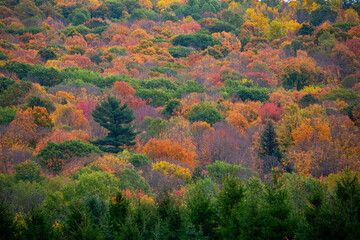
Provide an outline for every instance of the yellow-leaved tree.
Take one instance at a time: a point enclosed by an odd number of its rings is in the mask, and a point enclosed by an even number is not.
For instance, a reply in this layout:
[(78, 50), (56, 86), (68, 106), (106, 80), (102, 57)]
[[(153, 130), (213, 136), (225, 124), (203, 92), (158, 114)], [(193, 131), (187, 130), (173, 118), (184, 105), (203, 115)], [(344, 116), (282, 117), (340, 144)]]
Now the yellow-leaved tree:
[(268, 31), (270, 26), (269, 23), (269, 18), (265, 17), (262, 13), (258, 13), (253, 9), (250, 8), (246, 10), (246, 17), (248, 20), (248, 22), (252, 23), (256, 26), (258, 30), (261, 35), (266, 35)]

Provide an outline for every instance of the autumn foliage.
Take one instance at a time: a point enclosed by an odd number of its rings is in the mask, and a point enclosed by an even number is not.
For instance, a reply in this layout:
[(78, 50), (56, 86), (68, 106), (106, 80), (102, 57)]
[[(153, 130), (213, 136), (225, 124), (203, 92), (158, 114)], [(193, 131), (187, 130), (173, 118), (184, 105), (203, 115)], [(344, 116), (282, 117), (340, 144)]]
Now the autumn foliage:
[(195, 239), (359, 239), (360, 180), (360, 4), (356, 1), (305, 1), (123, 0), (7, 0), (0, 3), (0, 239)]
[(162, 139), (154, 139), (154, 138), (149, 140), (149, 141), (144, 147), (143, 151), (147, 154), (149, 158), (156, 160), (167, 159), (171, 161), (177, 161), (191, 167), (195, 166), (194, 165), (194, 157), (195, 153), (194, 152), (190, 152), (183, 148), (179, 143), (171, 141), (170, 139), (160, 140)]
[(358, 229), (360, 149), (360, 4), (356, 1), (290, 1), (138, 0), (8, 0), (0, 3), (0, 154), (0, 233), (10, 232), (5, 239), (111, 239), (360, 239)]

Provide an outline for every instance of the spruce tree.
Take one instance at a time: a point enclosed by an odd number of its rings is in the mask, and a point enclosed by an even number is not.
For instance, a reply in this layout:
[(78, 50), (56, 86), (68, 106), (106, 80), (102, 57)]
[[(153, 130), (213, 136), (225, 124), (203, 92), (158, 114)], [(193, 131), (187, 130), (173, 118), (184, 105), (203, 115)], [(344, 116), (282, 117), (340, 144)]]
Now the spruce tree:
[(259, 155), (263, 162), (263, 173), (266, 174), (270, 172), (273, 167), (276, 167), (280, 165), (281, 153), (279, 148), (279, 144), (276, 138), (277, 138), (277, 134), (276, 134), (273, 122), (269, 120), (266, 125), (261, 135), (260, 144)]
[(108, 135), (104, 138), (93, 141), (91, 142), (99, 147), (102, 151), (107, 152), (117, 153), (123, 150), (125, 147), (130, 146), (135, 144), (134, 140), (137, 134), (134, 130), (134, 126), (131, 124), (134, 119), (134, 117), (132, 109), (128, 108), (127, 103), (121, 106), (121, 101), (114, 97), (108, 96), (105, 100), (95, 107), (92, 113), (94, 120), (109, 131)]
[(280, 152), (279, 151), (279, 146), (278, 142), (276, 138), (277, 137), (273, 123), (270, 119), (266, 125), (264, 130), (262, 133), (260, 141), (260, 151), (259, 153), (261, 157), (270, 156), (279, 157)]
[(270, 156), (275, 156), (278, 150), (279, 145), (276, 139), (276, 135), (274, 125), (270, 119), (266, 124), (266, 125), (263, 132), (262, 131), (260, 142), (260, 151), (259, 153), (261, 157)]

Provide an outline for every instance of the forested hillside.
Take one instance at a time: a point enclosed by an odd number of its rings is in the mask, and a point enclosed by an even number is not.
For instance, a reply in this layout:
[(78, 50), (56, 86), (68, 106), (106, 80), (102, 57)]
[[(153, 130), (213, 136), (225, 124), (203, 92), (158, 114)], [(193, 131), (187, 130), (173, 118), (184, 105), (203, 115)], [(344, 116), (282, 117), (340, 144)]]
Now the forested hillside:
[(215, 240), (250, 239), (315, 239), (360, 239), (360, 2), (356, 0), (263, 0), (0, 0), (0, 239), (107, 239)]

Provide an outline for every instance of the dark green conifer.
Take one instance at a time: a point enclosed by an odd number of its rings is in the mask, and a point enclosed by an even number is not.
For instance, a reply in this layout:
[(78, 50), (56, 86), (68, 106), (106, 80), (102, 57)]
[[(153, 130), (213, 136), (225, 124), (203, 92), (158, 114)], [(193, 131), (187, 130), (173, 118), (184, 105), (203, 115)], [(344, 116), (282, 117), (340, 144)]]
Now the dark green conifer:
[(132, 109), (128, 108), (127, 103), (121, 106), (121, 101), (113, 97), (109, 96), (109, 97), (98, 105), (96, 107), (92, 113), (94, 120), (109, 131), (108, 135), (104, 138), (91, 142), (99, 147), (102, 151), (107, 152), (117, 153), (121, 151), (127, 147), (135, 144), (134, 140), (137, 134), (134, 130), (134, 126), (131, 124), (134, 119), (133, 113)]
[(279, 144), (277, 140), (277, 136), (273, 122), (269, 120), (266, 125), (261, 135), (260, 142), (260, 144), (259, 155), (262, 160), (262, 166), (263, 174), (267, 174), (271, 172), (271, 170), (275, 167), (279, 167), (281, 164), (281, 153), (279, 148)]
[(261, 157), (270, 156), (279, 157), (279, 146), (278, 142), (276, 138), (277, 137), (273, 123), (270, 119), (266, 125), (264, 130), (262, 133), (260, 143), (260, 151), (259, 153)]

